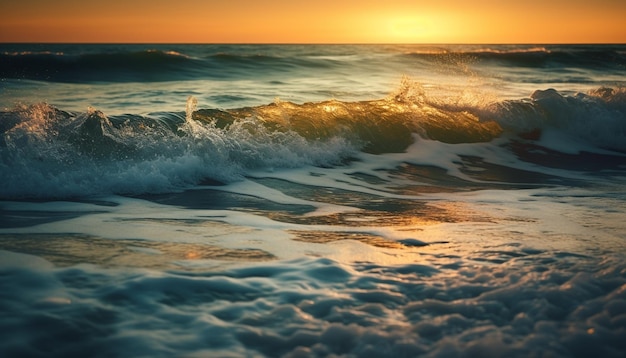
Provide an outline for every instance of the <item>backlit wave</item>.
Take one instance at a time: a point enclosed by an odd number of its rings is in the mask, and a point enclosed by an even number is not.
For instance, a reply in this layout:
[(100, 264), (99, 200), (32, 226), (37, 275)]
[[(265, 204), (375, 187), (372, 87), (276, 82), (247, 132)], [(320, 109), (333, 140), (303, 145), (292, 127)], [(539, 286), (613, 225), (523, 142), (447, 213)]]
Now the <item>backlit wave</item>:
[(429, 97), (415, 84), (408, 82), (395, 93), (384, 99), (350, 102), (332, 100), (300, 104), (278, 101), (266, 105), (233, 109), (197, 108), (196, 99), (190, 96), (186, 112), (163, 112), (146, 115), (131, 114), (111, 116), (92, 108), (84, 113), (67, 112), (44, 103), (19, 106), (10, 111), (0, 112), (0, 160), (2, 185), (0, 197), (85, 195), (103, 193), (128, 193), (161, 192), (196, 184), (208, 179), (224, 182), (235, 181), (258, 169), (297, 168), (307, 166), (337, 166), (358, 157), (361, 152), (380, 155), (404, 152), (418, 137), (450, 144), (490, 142), (498, 138), (516, 141), (530, 140), (544, 146), (541, 139), (552, 132), (566, 139), (557, 150), (567, 153), (578, 153), (582, 142), (588, 147), (626, 152), (626, 91), (622, 88), (600, 88), (585, 94), (565, 96), (552, 89), (535, 91), (529, 98), (482, 104), (466, 104)]

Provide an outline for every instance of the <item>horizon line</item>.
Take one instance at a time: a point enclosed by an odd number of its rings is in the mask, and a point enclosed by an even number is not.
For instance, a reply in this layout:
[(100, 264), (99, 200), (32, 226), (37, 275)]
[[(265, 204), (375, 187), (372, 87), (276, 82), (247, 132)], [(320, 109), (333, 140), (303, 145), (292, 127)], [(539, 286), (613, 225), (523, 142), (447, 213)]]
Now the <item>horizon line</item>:
[(164, 45), (423, 45), (427, 46), (431, 45), (626, 45), (626, 42), (180, 42), (140, 41), (119, 42), (111, 41), (96, 41), (92, 42), (74, 41), (0, 41), (0, 44), (40, 44), (77, 45), (139, 45), (143, 44)]

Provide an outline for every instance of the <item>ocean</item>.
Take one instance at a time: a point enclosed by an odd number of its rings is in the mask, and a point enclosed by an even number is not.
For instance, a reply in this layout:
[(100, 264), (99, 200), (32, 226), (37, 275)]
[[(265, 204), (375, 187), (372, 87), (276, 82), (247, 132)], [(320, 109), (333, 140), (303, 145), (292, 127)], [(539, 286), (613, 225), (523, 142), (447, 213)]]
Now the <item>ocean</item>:
[(232, 45), (0, 44), (0, 357), (624, 357), (626, 349), (626, 45)]

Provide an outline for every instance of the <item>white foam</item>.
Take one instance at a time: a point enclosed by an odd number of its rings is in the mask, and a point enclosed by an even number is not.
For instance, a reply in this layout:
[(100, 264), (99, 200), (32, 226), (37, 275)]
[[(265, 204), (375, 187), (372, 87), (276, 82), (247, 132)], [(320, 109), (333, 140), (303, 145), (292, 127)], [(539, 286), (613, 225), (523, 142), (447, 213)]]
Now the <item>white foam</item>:
[[(0, 325), (5, 335), (0, 345), (0, 353), (62, 356), (70, 354), (88, 355), (95, 349), (105, 355), (212, 355), (299, 356), (303, 355), (416, 356), (432, 357), (473, 355), (486, 356), (521, 356), (545, 354), (580, 356), (595, 352), (605, 357), (620, 357), (625, 347), (619, 338), (623, 333), (623, 318), (626, 313), (626, 282), (620, 273), (625, 267), (619, 257), (589, 258), (569, 257), (549, 252), (516, 250), (510, 246), (511, 251), (501, 251), (505, 264), (479, 265), (450, 254), (441, 257), (431, 256), (422, 264), (388, 265), (382, 266), (369, 263), (346, 264), (326, 259), (302, 259), (259, 264), (196, 275), (120, 270), (100, 270), (87, 266), (64, 269), (19, 269), (11, 276), (29, 281), (48, 280), (49, 286), (25, 286), (3, 275), (2, 284), (11, 293), (0, 296), (1, 306), (14, 308), (4, 312)], [(43, 330), (41, 336), (32, 331), (33, 324)], [(22, 297), (43, 297), (43, 301), (31, 301)], [(568, 265), (551, 264), (557, 258)]]

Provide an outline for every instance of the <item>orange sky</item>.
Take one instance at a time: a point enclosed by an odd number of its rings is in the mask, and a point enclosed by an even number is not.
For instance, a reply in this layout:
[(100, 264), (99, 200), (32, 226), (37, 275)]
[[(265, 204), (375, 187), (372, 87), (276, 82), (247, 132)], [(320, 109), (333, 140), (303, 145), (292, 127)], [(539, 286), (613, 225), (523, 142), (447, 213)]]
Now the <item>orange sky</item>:
[(626, 43), (626, 0), (426, 0), (319, 0), (309, 1), (287, 0), (180, 0), (18, 0), (0, 2), (0, 42), (67, 42), (248, 43)]

